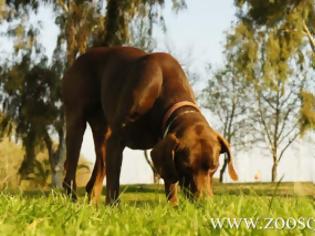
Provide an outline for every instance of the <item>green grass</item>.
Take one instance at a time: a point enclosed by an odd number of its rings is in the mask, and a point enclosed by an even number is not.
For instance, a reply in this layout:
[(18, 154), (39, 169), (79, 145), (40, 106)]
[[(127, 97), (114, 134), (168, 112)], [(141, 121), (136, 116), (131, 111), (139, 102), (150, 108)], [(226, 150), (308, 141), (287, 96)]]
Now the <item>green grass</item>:
[[(301, 217), (315, 217), (315, 205), (314, 198), (315, 188), (313, 184), (300, 183), (297, 188), (295, 183), (286, 183), (280, 185), (276, 192), (274, 184), (216, 184), (214, 189), (216, 194), (213, 198), (207, 201), (193, 203), (181, 198), (180, 206), (176, 208), (169, 206), (166, 202), (161, 186), (142, 185), (122, 186), (121, 202), (118, 207), (106, 207), (103, 203), (96, 207), (88, 204), (82, 190), (79, 190), (80, 196), (78, 203), (72, 203), (60, 193), (35, 191), (31, 192), (19, 192), (6, 190), (0, 193), (0, 235), (137, 235), (315, 235), (315, 221), (312, 222), (313, 230), (304, 228), (286, 229), (281, 230), (271, 229), (266, 230), (246, 228), (243, 223), (238, 230), (231, 229), (226, 225), (221, 230), (213, 228), (210, 222), (211, 217), (229, 217), (233, 218), (248, 217), (257, 217), (262, 218), (269, 217), (286, 219), (290, 217), (297, 219)], [(265, 222), (260, 222), (262, 227)], [(105, 197), (102, 196), (102, 203)]]

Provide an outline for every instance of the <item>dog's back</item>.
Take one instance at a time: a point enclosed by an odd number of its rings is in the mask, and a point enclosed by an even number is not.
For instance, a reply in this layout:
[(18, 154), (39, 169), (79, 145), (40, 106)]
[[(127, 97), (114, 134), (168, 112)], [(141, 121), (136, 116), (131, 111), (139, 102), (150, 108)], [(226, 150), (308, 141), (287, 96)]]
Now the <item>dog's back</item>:
[(64, 104), (66, 113), (75, 114), (79, 116), (85, 116), (87, 120), (97, 112), (103, 112), (106, 123), (112, 128), (116, 130), (122, 128), (122, 133), (125, 137), (127, 146), (137, 149), (141, 148), (150, 148), (158, 139), (161, 134), (161, 124), (163, 113), (170, 105), (182, 100), (194, 101), (194, 97), (184, 73), (179, 64), (173, 57), (166, 53), (157, 53), (147, 54), (139, 49), (128, 47), (115, 47), (113, 48), (97, 48), (91, 49), (86, 53), (78, 58), (65, 75), (63, 85)]
[[(125, 71), (124, 64), (129, 64), (127, 63), (146, 54), (142, 51), (136, 48), (118, 47), (112, 48), (92, 48), (78, 58), (65, 74), (63, 81), (63, 97), (65, 109), (72, 109), (85, 110), (81, 112), (87, 113), (89, 109), (93, 109), (97, 106), (100, 106), (100, 92), (101, 80), (104, 75), (104, 72), (109, 70), (106, 68), (111, 68), (110, 70), (113, 74), (117, 71)], [(122, 85), (116, 81), (110, 84), (114, 87), (114, 89), (117, 84), (117, 88)]]

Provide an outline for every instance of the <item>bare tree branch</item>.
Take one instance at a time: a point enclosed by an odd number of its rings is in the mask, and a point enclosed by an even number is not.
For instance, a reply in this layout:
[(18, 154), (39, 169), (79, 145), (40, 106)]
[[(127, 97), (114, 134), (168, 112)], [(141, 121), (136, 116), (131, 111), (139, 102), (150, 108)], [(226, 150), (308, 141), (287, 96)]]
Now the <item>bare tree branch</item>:
[(299, 132), (295, 132), (297, 133), (290, 139), (289, 140), (285, 147), (284, 147), (280, 153), (278, 160), (278, 162), (280, 161), (288, 147), (296, 140), (299, 135)]
[(311, 47), (313, 51), (314, 54), (315, 52), (315, 40), (312, 35), (305, 22), (304, 20), (303, 23), (303, 27), (304, 31), (306, 34), (309, 40)]
[(265, 102), (267, 102), (270, 107), (274, 110), (276, 110), (276, 108), (271, 102), (268, 98), (266, 98), (261, 92), (261, 97), (263, 98)]
[(261, 104), (260, 98), (258, 96), (258, 105), (260, 118), (261, 124), (262, 124), (266, 134), (269, 144), (272, 146), (272, 142), (273, 144), (270, 132), (265, 121), (262, 109)]
[(279, 141), (280, 145), (283, 141), (284, 142), (285, 139), (293, 133), (291, 132), (293, 132), (298, 129), (298, 127), (300, 123), (298, 120), (291, 128), (292, 129), (287, 130), (289, 131), (285, 133)]

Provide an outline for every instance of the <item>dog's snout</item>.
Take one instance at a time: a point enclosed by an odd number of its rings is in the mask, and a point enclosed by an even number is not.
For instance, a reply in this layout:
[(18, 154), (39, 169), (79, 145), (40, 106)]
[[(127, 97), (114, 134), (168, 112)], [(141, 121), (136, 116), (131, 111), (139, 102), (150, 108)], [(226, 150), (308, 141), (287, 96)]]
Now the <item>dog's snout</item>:
[(205, 198), (209, 197), (213, 195), (211, 183), (211, 176), (207, 173), (209, 172), (201, 171), (192, 179), (194, 179), (194, 183), (196, 187), (196, 192), (195, 190), (194, 196), (198, 199)]

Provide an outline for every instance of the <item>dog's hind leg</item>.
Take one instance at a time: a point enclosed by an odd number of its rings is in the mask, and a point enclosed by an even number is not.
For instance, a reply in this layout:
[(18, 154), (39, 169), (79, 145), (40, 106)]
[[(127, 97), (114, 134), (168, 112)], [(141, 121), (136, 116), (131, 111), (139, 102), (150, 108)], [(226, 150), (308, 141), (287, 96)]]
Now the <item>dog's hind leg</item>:
[(76, 170), (79, 158), (81, 146), (85, 129), (86, 127), (86, 122), (81, 113), (77, 113), (71, 112), (68, 117), (66, 114), (66, 149), (67, 151), (65, 165), (64, 164), (65, 170), (65, 178), (63, 183), (63, 187), (73, 200), (76, 200), (75, 189), (76, 191), (76, 183), (75, 178)]
[(96, 159), (93, 171), (91, 177), (86, 186), (86, 190), (88, 194), (90, 202), (97, 204), (103, 188), (103, 182), (105, 174), (106, 144), (108, 138), (110, 134), (110, 130), (107, 125), (104, 117), (102, 111), (98, 111), (96, 115), (90, 118), (88, 122), (91, 127), (93, 134), (94, 143), (96, 156)]

